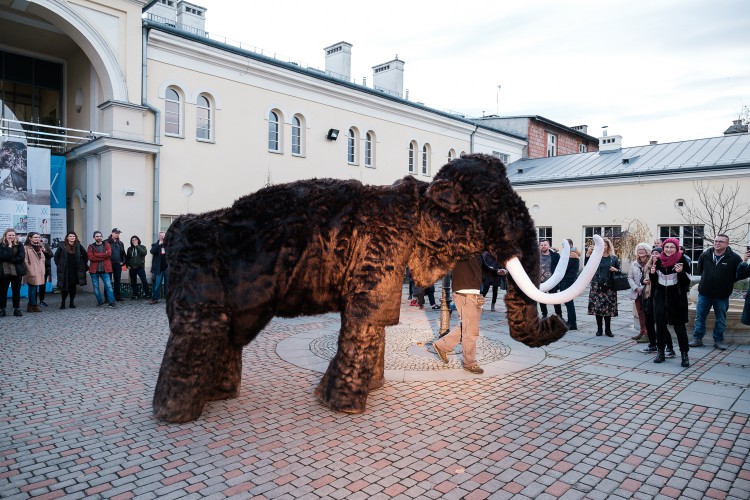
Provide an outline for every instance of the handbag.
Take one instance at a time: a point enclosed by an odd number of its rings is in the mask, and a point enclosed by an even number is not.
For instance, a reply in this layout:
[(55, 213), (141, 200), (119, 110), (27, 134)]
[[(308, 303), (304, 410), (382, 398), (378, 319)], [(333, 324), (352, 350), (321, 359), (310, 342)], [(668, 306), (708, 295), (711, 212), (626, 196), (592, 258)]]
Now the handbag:
[(618, 291), (630, 290), (630, 286), (627, 274), (620, 271), (611, 272), (609, 278), (607, 282), (607, 287), (612, 289)]

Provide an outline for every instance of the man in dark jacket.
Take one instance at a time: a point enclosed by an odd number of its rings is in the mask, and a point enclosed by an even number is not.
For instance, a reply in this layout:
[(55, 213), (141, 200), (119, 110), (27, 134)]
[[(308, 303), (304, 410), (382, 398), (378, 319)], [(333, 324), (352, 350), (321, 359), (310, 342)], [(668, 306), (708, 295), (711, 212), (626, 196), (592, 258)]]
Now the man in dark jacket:
[[(565, 274), (560, 282), (558, 287), (561, 291), (570, 287), (577, 279), (580, 267), (580, 252), (574, 247), (571, 239), (567, 239), (570, 246), (570, 254)], [(573, 298), (570, 301), (565, 303), (567, 311), (567, 325), (569, 330), (577, 330), (577, 318)]]
[(714, 240), (714, 247), (703, 252), (697, 261), (697, 270), (701, 277), (698, 289), (698, 297), (694, 329), (694, 339), (689, 344), (690, 348), (703, 346), (703, 338), (706, 332), (706, 319), (711, 308), (713, 307), (715, 318), (715, 323), (713, 332), (714, 348), (725, 350), (724, 333), (726, 326), (726, 315), (729, 305), (729, 298), (732, 292), (738, 266), (742, 261), (741, 257), (729, 248), (729, 237), (724, 234), (717, 234)]
[(151, 271), (154, 276), (154, 280), (152, 286), (152, 297), (151, 304), (157, 304), (160, 294), (162, 283), (166, 284), (165, 274), (168, 266), (166, 250), (164, 243), (165, 233), (160, 231), (158, 234), (158, 240), (152, 246), (150, 252), (152, 255), (152, 266)]
[(112, 266), (112, 284), (116, 301), (123, 301), (121, 293), (121, 281), (122, 267), (125, 263), (126, 254), (124, 245), (120, 239), (121, 230), (116, 227), (112, 229), (111, 234), (107, 240), (112, 251), (110, 258)]
[[(541, 260), (541, 267), (542, 271), (541, 282), (547, 281), (555, 271), (560, 259), (559, 253), (551, 251), (549, 240), (542, 240), (539, 244)], [(546, 318), (548, 314), (547, 304), (542, 303), (540, 306), (542, 318)], [(562, 307), (559, 303), (554, 305), (555, 314), (562, 319)], [(548, 291), (552, 293), (559, 291), (559, 285), (557, 285)]]

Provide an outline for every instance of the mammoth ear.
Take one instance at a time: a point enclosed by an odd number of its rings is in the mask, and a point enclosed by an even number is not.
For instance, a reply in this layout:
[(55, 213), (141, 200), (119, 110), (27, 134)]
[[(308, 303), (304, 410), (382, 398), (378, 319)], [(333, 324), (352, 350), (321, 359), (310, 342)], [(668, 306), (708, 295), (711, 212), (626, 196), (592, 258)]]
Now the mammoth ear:
[(435, 180), (430, 185), (425, 193), (426, 197), (430, 199), (440, 207), (450, 212), (456, 212), (460, 209), (461, 191), (459, 186), (448, 180)]

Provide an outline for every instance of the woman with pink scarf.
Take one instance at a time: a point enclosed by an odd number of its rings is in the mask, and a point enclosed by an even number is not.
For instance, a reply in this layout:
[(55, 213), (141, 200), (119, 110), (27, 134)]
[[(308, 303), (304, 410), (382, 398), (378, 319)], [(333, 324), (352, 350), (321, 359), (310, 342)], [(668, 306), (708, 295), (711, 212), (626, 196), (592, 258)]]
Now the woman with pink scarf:
[(689, 263), (687, 259), (679, 250), (679, 241), (675, 238), (667, 238), (662, 245), (663, 250), (661, 254), (653, 263), (649, 271), (652, 290), (657, 333), (657, 354), (653, 363), (661, 363), (665, 361), (665, 348), (666, 338), (669, 334), (667, 325), (671, 324), (674, 328), (681, 354), (681, 367), (689, 367), (688, 353), (689, 349), (687, 336), (686, 325), (688, 319), (687, 302), (687, 294), (690, 288)]

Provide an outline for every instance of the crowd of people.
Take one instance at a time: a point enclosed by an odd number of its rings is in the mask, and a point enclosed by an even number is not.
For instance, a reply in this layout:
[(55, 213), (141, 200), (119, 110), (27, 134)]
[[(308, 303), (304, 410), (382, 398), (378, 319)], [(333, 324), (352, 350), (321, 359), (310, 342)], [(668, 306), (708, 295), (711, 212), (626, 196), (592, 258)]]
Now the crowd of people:
[[(149, 299), (151, 304), (157, 304), (166, 284), (167, 256), (164, 240), (165, 233), (159, 231), (157, 241), (151, 245), (153, 285), (149, 287), (145, 269), (145, 263), (148, 252), (137, 235), (132, 235), (128, 249), (120, 239), (121, 230), (115, 226), (106, 240), (100, 231), (94, 231), (92, 236), (94, 241), (85, 248), (74, 231), (69, 231), (54, 253), (47, 243), (43, 242), (40, 234), (32, 231), (27, 234), (25, 241), (22, 245), (15, 230), (11, 228), (6, 229), (0, 242), (0, 262), (2, 266), (2, 276), (0, 280), (0, 316), (7, 316), (8, 289), (10, 288), (14, 316), (23, 316), (20, 304), (21, 285), (26, 283), (28, 294), (27, 312), (32, 313), (42, 312), (42, 307), (48, 307), (45, 301), (47, 284), (51, 281), (51, 262), (55, 262), (56, 267), (57, 287), (61, 294), (60, 309), (76, 308), (75, 301), (78, 287), (87, 285), (87, 275), (90, 276), (97, 306), (107, 305), (113, 309), (117, 302), (124, 301), (121, 279), (123, 268), (129, 271), (132, 300)], [(140, 286), (136, 283), (140, 278)]]
[[(717, 234), (712, 247), (701, 253), (696, 264), (700, 279), (692, 340), (688, 340), (688, 295), (691, 284), (691, 262), (676, 238), (637, 244), (628, 275), (629, 293), (639, 320), (639, 333), (632, 339), (647, 344), (641, 352), (655, 354), (654, 364), (676, 357), (669, 326), (675, 331), (683, 367), (689, 367), (689, 349), (703, 347), (708, 313), (714, 310), (713, 347), (725, 351), (726, 315), (735, 281), (750, 278), (750, 247), (741, 255), (730, 249), (728, 235)], [(168, 264), (163, 231), (151, 246), (153, 280), (150, 287), (145, 270), (148, 251), (136, 234), (131, 237), (127, 249), (120, 239), (122, 231), (115, 226), (106, 240), (100, 230), (93, 233), (93, 241), (85, 248), (74, 231), (69, 231), (54, 253), (38, 232), (29, 232), (22, 245), (14, 228), (5, 229), (0, 244), (0, 262), (2, 269), (0, 280), (0, 315), (5, 317), (9, 287), (14, 316), (22, 316), (20, 301), (21, 285), (25, 283), (28, 289), (27, 313), (39, 313), (46, 305), (46, 284), (51, 281), (51, 261), (56, 263), (57, 286), (61, 294), (60, 309), (75, 308), (76, 289), (87, 284), (87, 273), (91, 279), (97, 306), (115, 307), (117, 301), (123, 301), (121, 277), (124, 268), (129, 272), (132, 300), (149, 299), (151, 304), (159, 303)], [(447, 361), (447, 355), (459, 342), (463, 342), (464, 368), (473, 373), (483, 373), (476, 361), (476, 340), (479, 334), (478, 323), (486, 295), (492, 290), (490, 311), (494, 311), (499, 289), (505, 289), (507, 273), (487, 251), (475, 258), (457, 264), (451, 275), (454, 282), (454, 306), (458, 311), (462, 322), (434, 344), (440, 360)], [(588, 300), (588, 314), (595, 316), (597, 328), (595, 335), (613, 337), (610, 318), (618, 316), (618, 295), (611, 282), (612, 274), (622, 269), (611, 240), (604, 238), (604, 253), (591, 282)], [(547, 281), (556, 271), (560, 256), (547, 239), (540, 242), (541, 283)], [(549, 290), (553, 293), (565, 289), (574, 282), (579, 271), (581, 254), (568, 239), (570, 246), (568, 263), (562, 280)], [(414, 288), (410, 279), (410, 297), (422, 310), (426, 294), (433, 309), (440, 309), (434, 298), (434, 287)], [(565, 303), (569, 330), (578, 330), (574, 302)], [(746, 294), (741, 322), (750, 326), (750, 294)], [(548, 316), (547, 304), (540, 304), (542, 320)], [(554, 305), (555, 314), (563, 319), (562, 305)], [(592, 254), (593, 245), (586, 249), (585, 264)]]
[[(691, 261), (676, 238), (657, 240), (651, 245), (645, 242), (637, 244), (627, 277), (630, 287), (627, 292), (638, 318), (638, 332), (632, 339), (647, 344), (640, 352), (655, 355), (653, 363), (662, 363), (677, 356), (669, 328), (675, 331), (682, 367), (690, 367), (689, 349), (702, 347), (709, 310), (714, 309), (713, 348), (726, 351), (724, 336), (729, 299), (736, 281), (750, 278), (750, 245), (742, 256), (731, 250), (727, 235), (717, 234), (713, 245), (701, 254), (696, 263), (700, 277), (692, 341), (688, 339), (688, 296), (691, 286)], [(447, 363), (448, 355), (462, 338), (462, 327), (466, 330), (469, 356), (464, 355), (464, 368), (473, 373), (483, 373), (476, 361), (476, 339), (478, 335), (478, 322), (485, 296), (492, 290), (491, 311), (495, 311), (498, 288), (505, 289), (507, 273), (487, 251), (476, 259), (458, 264), (455, 268), (474, 280), (469, 287), (470, 279), (464, 279), (456, 301), (462, 323), (434, 343), (434, 349), (440, 360)], [(589, 287), (588, 314), (595, 317), (597, 327), (595, 335), (614, 337), (610, 318), (618, 316), (618, 293), (612, 283), (612, 275), (622, 269), (611, 240), (605, 238), (603, 255)], [(559, 253), (548, 240), (542, 240), (539, 245), (541, 271), (540, 282), (545, 282), (554, 274), (561, 259)], [(566, 289), (577, 279), (581, 254), (569, 238), (570, 253), (567, 266), (561, 281), (550, 289), (550, 293)], [(555, 314), (565, 321), (570, 331), (578, 329), (574, 301), (566, 302), (567, 321), (563, 317), (562, 306), (554, 305)], [(746, 294), (741, 322), (750, 326), (750, 294)], [(540, 304), (541, 318), (546, 318), (549, 312), (546, 304)], [(588, 246), (584, 263), (588, 261), (595, 248)], [(477, 269), (481, 269), (481, 283), (476, 280)]]

